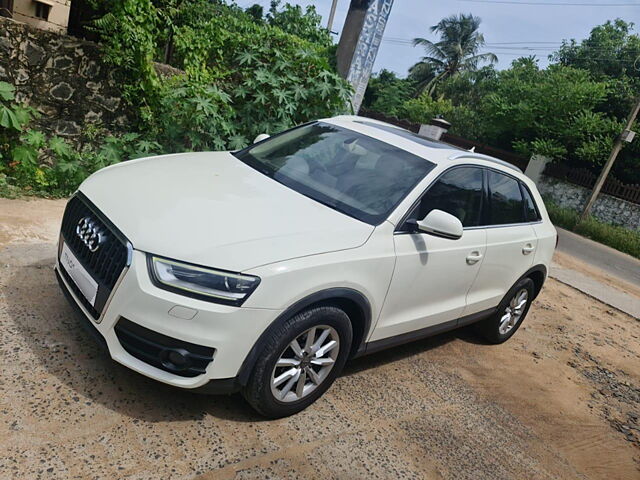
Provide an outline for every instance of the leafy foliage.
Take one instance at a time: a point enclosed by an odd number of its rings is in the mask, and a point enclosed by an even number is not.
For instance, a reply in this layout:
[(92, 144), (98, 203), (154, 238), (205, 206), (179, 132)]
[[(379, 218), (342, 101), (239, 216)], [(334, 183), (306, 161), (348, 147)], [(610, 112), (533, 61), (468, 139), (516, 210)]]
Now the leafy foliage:
[(409, 100), (413, 95), (415, 91), (415, 83), (409, 79), (404, 79), (400, 78), (393, 72), (383, 69), (377, 75), (373, 75), (370, 79), (363, 103), (365, 107), (377, 111), (386, 113), (397, 116), (399, 113), (399, 109), (405, 101)]
[[(617, 127), (616, 123), (606, 119), (602, 114), (594, 112), (595, 107), (605, 100), (608, 87), (606, 83), (592, 80), (586, 71), (554, 64), (546, 69), (539, 69), (536, 63), (528, 59), (522, 59), (514, 62), (511, 69), (499, 72), (493, 91), (484, 98), (483, 114), (487, 125), (486, 137), (490, 143), (515, 147), (523, 153), (538, 153), (560, 159), (570, 152), (583, 151), (591, 154), (583, 160), (598, 163), (603, 162), (615, 136), (611, 136), (611, 130)], [(607, 125), (609, 129), (603, 130), (602, 125)]]
[(463, 105), (457, 106), (453, 104), (450, 100), (443, 98), (435, 100), (425, 92), (420, 97), (406, 101), (398, 111), (399, 116), (417, 123), (427, 124), (434, 118), (438, 117), (443, 118), (452, 123), (451, 133), (460, 134), (472, 138), (478, 138), (482, 137), (485, 125), (475, 111)]
[[(65, 195), (73, 192), (84, 178), (99, 169), (126, 159), (161, 151), (160, 145), (142, 140), (138, 134), (127, 134), (119, 137), (107, 136), (100, 130), (86, 131), (85, 143), (75, 148), (68, 141), (56, 136), (48, 138), (41, 132), (29, 128), (29, 123), (36, 116), (36, 112), (29, 107), (15, 103), (14, 90), (12, 86), (4, 82), (0, 82), (0, 108), (4, 112), (9, 112), (6, 118), (17, 118), (17, 123), (13, 121), (0, 124), (0, 195), (13, 196), (20, 191), (48, 195)], [(103, 143), (98, 147), (93, 146), (99, 143), (99, 138)]]
[(309, 4), (303, 12), (301, 5), (292, 5), (286, 2), (280, 9), (281, 0), (272, 0), (266, 18), (268, 24), (279, 28), (285, 32), (299, 37), (312, 43), (328, 47), (332, 44), (330, 33), (326, 29), (321, 26), (322, 18), (317, 12), (315, 6)]
[[(570, 165), (599, 171), (609, 154), (614, 140), (619, 134), (634, 99), (640, 93), (640, 37), (632, 32), (633, 25), (618, 19), (594, 28), (588, 38), (581, 42), (565, 42), (551, 58), (554, 63), (542, 70), (534, 57), (523, 57), (514, 61), (509, 69), (498, 71), (491, 65), (480, 68), (472, 64), (447, 78), (435, 80), (438, 70), (427, 70), (437, 64), (433, 59), (414, 65), (406, 79), (395, 77), (384, 82), (374, 79), (365, 98), (366, 107), (425, 124), (435, 116), (441, 116), (452, 123), (452, 133), (504, 149), (513, 149), (526, 155), (541, 154)], [(613, 168), (616, 177), (630, 183), (640, 183), (640, 141), (635, 141), (622, 150)], [(412, 85), (420, 85), (420, 76), (416, 77), (415, 68), (427, 68), (426, 78), (431, 78), (433, 88), (411, 100), (397, 94)], [(388, 89), (387, 98), (402, 98), (402, 102), (378, 102), (383, 89)], [(427, 47), (435, 52), (439, 45), (426, 42)]]
[[(249, 14), (236, 5), (219, 0), (111, 0), (100, 5), (103, 16), (94, 22), (94, 31), (99, 34), (105, 61), (111, 65), (128, 103), (137, 116), (129, 134), (113, 136), (98, 128), (85, 130), (81, 144), (72, 146), (60, 137), (47, 138), (41, 133), (27, 128), (36, 112), (14, 102), (13, 86), (0, 82), (0, 194), (10, 194), (11, 187), (52, 196), (71, 193), (84, 178), (100, 168), (131, 158), (178, 151), (236, 149), (247, 145), (258, 133), (274, 133), (311, 119), (334, 115), (345, 110), (350, 92), (348, 84), (336, 74), (329, 60), (332, 51), (329, 33), (320, 26), (320, 18), (313, 7), (303, 9), (274, 1), (265, 18), (256, 8)], [(165, 60), (185, 72), (169, 78), (159, 77), (152, 62)]]
[(412, 39), (414, 46), (422, 46), (426, 54), (419, 63), (415, 64), (410, 70), (422, 88), (432, 93), (437, 83), (464, 71), (471, 71), (477, 69), (478, 63), (487, 62), (496, 63), (497, 57), (492, 53), (478, 53), (485, 43), (484, 37), (479, 31), (481, 18), (471, 15), (459, 14), (444, 18), (437, 24), (429, 28), (431, 32), (440, 34), (440, 41), (436, 42), (420, 37)]
[(567, 229), (572, 230), (581, 235), (601, 243), (640, 259), (640, 233), (621, 226), (613, 225), (599, 221), (592, 217), (587, 218), (586, 220), (579, 223), (579, 213), (571, 209), (560, 207), (548, 199), (545, 199), (545, 205), (553, 223), (558, 226)]
[[(596, 111), (621, 121), (627, 116), (634, 100), (640, 93), (640, 36), (633, 33), (634, 24), (617, 19), (593, 28), (588, 38), (581, 42), (565, 41), (559, 50), (551, 57), (560, 64), (588, 71), (594, 79), (609, 83), (606, 101), (597, 106)], [(636, 141), (626, 146), (616, 160), (614, 171), (618, 178), (624, 178), (633, 183), (640, 183), (640, 141)]]
[[(152, 63), (156, 45), (155, 39), (158, 34), (158, 13), (151, 0), (110, 0), (108, 13), (95, 21), (95, 28), (102, 33), (102, 46), (106, 62), (111, 64), (115, 67), (123, 84), (125, 98), (132, 102), (139, 102), (145, 104), (151, 103), (155, 100), (158, 78)], [(135, 76), (137, 81), (132, 83), (125, 81)]]
[[(320, 18), (312, 6), (305, 11), (287, 4), (280, 8), (280, 2), (273, 2), (265, 20), (254, 7), (249, 14), (235, 5), (203, 0), (166, 0), (152, 4), (146, 1), (118, 0), (119, 5), (96, 24), (107, 47), (107, 60), (120, 69), (125, 84), (130, 91), (138, 89), (139, 78), (146, 78), (149, 89), (142, 91), (138, 101), (131, 97), (133, 104), (138, 107), (140, 122), (138, 130), (145, 137), (162, 145), (166, 151), (236, 148), (247, 144), (258, 133), (273, 133), (313, 118), (331, 115), (344, 110), (349, 96), (349, 85), (334, 72), (328, 60), (330, 39), (327, 32), (319, 26)], [(163, 43), (171, 52), (170, 58), (173, 66), (185, 71), (184, 75), (169, 79), (159, 79), (152, 71), (151, 51), (158, 57)], [(133, 8), (145, 22), (124, 17)], [(141, 63), (119, 60), (125, 57), (139, 58)], [(133, 46), (129, 39), (142, 38), (141, 42)], [(137, 34), (131, 31), (146, 30)]]

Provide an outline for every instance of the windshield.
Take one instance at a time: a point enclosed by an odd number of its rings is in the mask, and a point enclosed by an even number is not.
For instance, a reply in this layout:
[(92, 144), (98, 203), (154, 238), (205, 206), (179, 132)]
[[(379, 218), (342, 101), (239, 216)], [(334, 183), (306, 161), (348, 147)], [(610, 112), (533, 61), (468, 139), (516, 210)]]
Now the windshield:
[(429, 161), (393, 146), (350, 130), (323, 123), (315, 123), (293, 129), (240, 151), (234, 154), (241, 160), (279, 182), (321, 203), (367, 223), (374, 225), (380, 224), (413, 188), (435, 165)]

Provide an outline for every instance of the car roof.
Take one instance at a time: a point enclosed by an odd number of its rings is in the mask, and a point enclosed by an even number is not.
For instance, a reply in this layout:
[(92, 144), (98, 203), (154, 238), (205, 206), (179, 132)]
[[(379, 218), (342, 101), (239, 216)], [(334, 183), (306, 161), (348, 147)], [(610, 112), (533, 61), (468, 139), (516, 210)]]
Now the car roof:
[(477, 160), (479, 164), (489, 164), (493, 166), (498, 165), (502, 167), (523, 174), (519, 168), (505, 161), (489, 156), (462, 149), (444, 142), (427, 138), (405, 129), (388, 123), (366, 117), (351, 115), (343, 115), (324, 119), (320, 121), (353, 130), (380, 140), (417, 155), (427, 160), (440, 165), (452, 164), (454, 160)]

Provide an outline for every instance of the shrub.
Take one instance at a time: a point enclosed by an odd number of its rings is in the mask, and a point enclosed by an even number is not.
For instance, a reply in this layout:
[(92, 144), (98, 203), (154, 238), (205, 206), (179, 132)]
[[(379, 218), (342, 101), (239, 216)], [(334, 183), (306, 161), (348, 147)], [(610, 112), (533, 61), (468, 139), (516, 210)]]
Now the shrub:
[(579, 217), (579, 213), (574, 210), (561, 207), (549, 200), (545, 198), (545, 204), (552, 222), (559, 227), (567, 229), (598, 242), (640, 259), (640, 232), (602, 222), (590, 217), (585, 221), (578, 223)]
[[(169, 151), (235, 148), (245, 145), (258, 133), (273, 133), (314, 118), (328, 116), (345, 111), (350, 91), (347, 83), (333, 71), (329, 61), (328, 33), (320, 28), (313, 10), (303, 14), (300, 9), (285, 7), (282, 11), (272, 8), (266, 22), (260, 21), (236, 6), (204, 0), (185, 1), (170, 9), (157, 8), (148, 0), (114, 0), (112, 10), (96, 24), (106, 48), (106, 60), (119, 70), (126, 92), (139, 92), (138, 97), (128, 96), (139, 114), (138, 132), (159, 143)], [(159, 79), (151, 69), (151, 52), (158, 54), (160, 43), (170, 36), (171, 64), (186, 73), (173, 79)], [(291, 18), (305, 18), (304, 25), (291, 25)], [(284, 27), (306, 38), (283, 31)], [(313, 27), (319, 30), (317, 36), (311, 35)]]
[(88, 175), (99, 169), (127, 158), (132, 158), (162, 151), (160, 145), (142, 138), (137, 134), (126, 134), (118, 137), (107, 135), (100, 129), (91, 129), (85, 132), (83, 144), (73, 146), (65, 140), (56, 136), (48, 138), (41, 132), (29, 128), (29, 123), (36, 114), (31, 108), (14, 102), (14, 88), (5, 82), (0, 82), (0, 195), (13, 197), (21, 192), (49, 196), (67, 195), (75, 190)]

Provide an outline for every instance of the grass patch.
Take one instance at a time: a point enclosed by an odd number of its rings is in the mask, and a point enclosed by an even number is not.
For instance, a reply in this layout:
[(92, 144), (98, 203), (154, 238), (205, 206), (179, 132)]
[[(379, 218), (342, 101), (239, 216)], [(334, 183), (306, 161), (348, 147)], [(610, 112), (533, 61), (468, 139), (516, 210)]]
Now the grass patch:
[(573, 232), (593, 240), (640, 259), (640, 232), (634, 231), (623, 227), (601, 222), (590, 216), (585, 222), (578, 223), (579, 213), (572, 209), (561, 207), (551, 201), (546, 199), (545, 204), (551, 220), (555, 225)]

